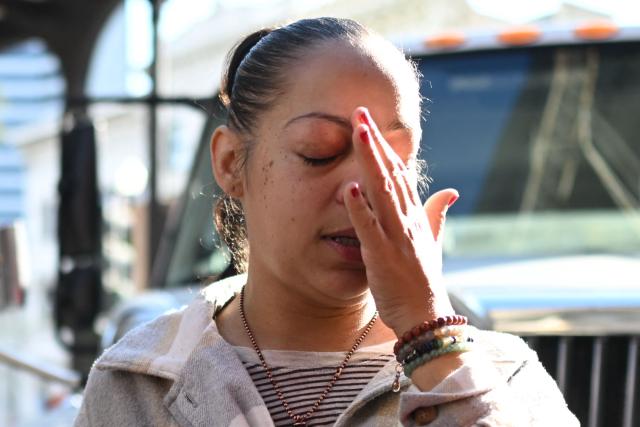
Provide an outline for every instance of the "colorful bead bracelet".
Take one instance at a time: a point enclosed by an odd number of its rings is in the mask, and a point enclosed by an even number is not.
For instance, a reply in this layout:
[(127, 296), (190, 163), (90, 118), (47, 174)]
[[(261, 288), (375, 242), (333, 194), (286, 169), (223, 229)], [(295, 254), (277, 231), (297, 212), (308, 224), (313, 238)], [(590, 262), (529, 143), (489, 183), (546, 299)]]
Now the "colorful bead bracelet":
[(396, 354), (396, 360), (399, 362), (403, 362), (410, 353), (414, 351), (415, 348), (426, 343), (436, 338), (441, 338), (451, 336), (459, 336), (465, 333), (471, 327), (464, 325), (453, 325), (451, 326), (446, 326), (429, 331), (413, 339), (409, 342), (403, 345)]
[(416, 338), (425, 333), (445, 326), (460, 325), (467, 325), (467, 319), (465, 316), (455, 315), (441, 317), (428, 321), (422, 323), (405, 332), (394, 345), (394, 354), (397, 355), (402, 346), (408, 343), (413, 339)]
[(422, 344), (414, 348), (412, 352), (405, 358), (401, 361), (404, 365), (408, 364), (412, 362), (422, 355), (448, 346), (465, 340), (468, 337), (456, 336), (450, 336), (448, 337), (436, 338)]
[(411, 362), (403, 365), (405, 376), (410, 377), (415, 369), (433, 359), (442, 355), (455, 352), (466, 352), (472, 349), (473, 338), (468, 337), (465, 341), (453, 343), (445, 347), (440, 348), (421, 355)]

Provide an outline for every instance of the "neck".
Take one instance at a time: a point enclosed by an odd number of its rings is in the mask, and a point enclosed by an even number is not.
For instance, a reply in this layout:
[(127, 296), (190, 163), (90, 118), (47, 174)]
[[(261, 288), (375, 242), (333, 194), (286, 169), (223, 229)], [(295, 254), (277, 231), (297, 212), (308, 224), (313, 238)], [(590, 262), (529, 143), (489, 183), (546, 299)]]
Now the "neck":
[[(348, 300), (340, 300), (315, 298), (299, 293), (300, 286), (289, 286), (278, 281), (260, 282), (254, 280), (250, 272), (245, 290), (244, 309), (249, 327), (261, 349), (312, 351), (345, 351), (351, 348), (357, 338), (361, 335), (376, 311), (375, 305), (369, 291), (365, 292)], [(376, 344), (394, 339), (393, 333), (378, 319), (362, 345)], [(229, 309), (236, 309), (239, 316), (239, 300), (234, 303)]]

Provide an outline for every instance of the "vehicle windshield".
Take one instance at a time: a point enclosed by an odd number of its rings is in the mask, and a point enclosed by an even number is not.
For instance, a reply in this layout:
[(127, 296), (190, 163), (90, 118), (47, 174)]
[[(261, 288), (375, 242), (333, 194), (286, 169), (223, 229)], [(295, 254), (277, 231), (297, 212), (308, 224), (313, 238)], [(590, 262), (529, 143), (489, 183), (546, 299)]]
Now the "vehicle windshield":
[[(447, 187), (457, 188), (462, 195), (448, 216), (444, 261), (469, 258), (524, 257), (566, 254), (605, 253), (640, 255), (640, 69), (640, 43), (611, 43), (591, 46), (545, 47), (450, 54), (415, 58), (423, 76), (422, 93), (425, 98), (421, 157), (427, 161), (431, 192)], [(219, 192), (211, 175), (207, 141), (211, 131), (223, 119), (219, 116), (207, 126), (196, 162), (178, 229), (170, 237), (165, 287), (220, 277), (229, 265), (229, 257), (213, 228), (212, 207)]]
[(594, 253), (640, 254), (640, 53), (640, 45), (635, 42), (585, 46), (549, 47), (452, 54), (418, 58), (418, 65), (423, 77), (422, 92), (425, 97), (426, 120), (423, 124), (422, 157), (427, 160), (432, 192), (447, 187), (459, 188), (461, 197), (448, 216), (445, 253), (449, 257), (510, 257)]

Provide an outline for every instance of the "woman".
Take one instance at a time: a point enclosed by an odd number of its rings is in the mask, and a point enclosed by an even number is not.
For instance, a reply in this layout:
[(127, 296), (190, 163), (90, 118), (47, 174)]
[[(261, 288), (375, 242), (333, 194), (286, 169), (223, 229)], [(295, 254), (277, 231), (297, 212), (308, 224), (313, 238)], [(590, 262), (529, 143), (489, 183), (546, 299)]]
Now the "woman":
[(244, 39), (231, 55), (222, 93), (228, 109), (228, 124), (215, 130), (211, 143), (212, 167), (217, 182), (226, 195), (217, 212), (218, 227), (248, 274), (210, 285), (202, 297), (180, 312), (164, 316), (131, 332), (99, 359), (91, 373), (77, 425), (214, 425), (218, 426), (327, 425), (423, 425), (444, 426), (495, 425), (578, 425), (558, 390), (533, 353), (517, 336), (475, 330), (453, 311), (441, 278), (441, 237), (446, 212), (459, 195), (451, 189), (433, 194), (422, 208), (419, 198), (417, 153), (421, 136), (419, 83), (414, 66), (394, 47), (351, 20), (323, 18), (299, 21), (278, 29), (258, 31)]

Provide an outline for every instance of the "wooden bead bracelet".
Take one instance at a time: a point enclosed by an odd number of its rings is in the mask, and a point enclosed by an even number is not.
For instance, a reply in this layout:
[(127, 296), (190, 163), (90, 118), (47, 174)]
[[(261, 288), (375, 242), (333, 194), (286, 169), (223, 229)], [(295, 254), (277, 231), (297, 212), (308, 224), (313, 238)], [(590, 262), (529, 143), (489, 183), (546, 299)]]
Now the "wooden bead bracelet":
[(459, 325), (465, 325), (469, 322), (466, 317), (461, 315), (450, 315), (452, 316), (437, 317), (439, 318), (427, 321), (415, 326), (403, 334), (394, 345), (394, 354), (397, 354), (404, 344), (408, 343), (413, 339), (429, 331), (446, 326)]

